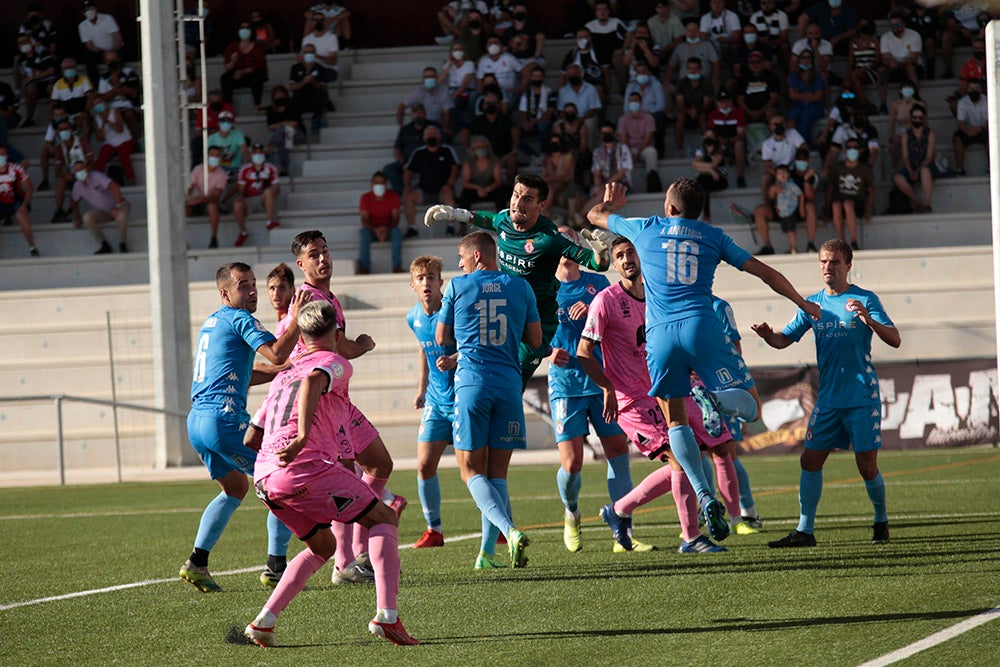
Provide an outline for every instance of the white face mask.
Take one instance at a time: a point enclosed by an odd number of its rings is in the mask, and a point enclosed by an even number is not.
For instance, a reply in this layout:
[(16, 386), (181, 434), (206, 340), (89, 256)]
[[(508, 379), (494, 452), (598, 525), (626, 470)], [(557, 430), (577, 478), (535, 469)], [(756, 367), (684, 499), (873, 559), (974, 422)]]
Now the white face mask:
[(84, 11), (85, 18), (88, 20), (92, 20), (96, 17), (97, 13), (96, 9), (92, 8), (89, 8)]
[(584, 38), (582, 38), (577, 40), (577, 45), (578, 49), (582, 50), (588, 48), (589, 44), (589, 40)]
[(373, 185), (372, 189), (374, 194), (378, 197), (381, 197), (385, 195), (387, 188), (386, 184), (378, 183)]
[(31, 53), (33, 49), (31, 45), (32, 44), (24, 44), (19, 47), (21, 53), (27, 55)]
[(256, 165), (262, 165), (265, 161), (266, 158), (264, 154), (258, 153), (254, 153), (251, 157), (252, 162)]
[(494, 43), (487, 46), (487, 50), (490, 55), (497, 55), (501, 53), (501, 49), (500, 45)]
[(303, 59), (304, 63), (309, 64), (313, 64), (316, 59), (316, 54), (311, 52), (306, 52), (308, 53), (303, 54)]
[(230, 132), (233, 128), (233, 124), (230, 122), (219, 122), (219, 129), (223, 132)]
[(8, 160), (8, 156), (4, 155), (0, 155), (0, 168), (2, 168), (6, 167)]
[(208, 156), (208, 166), (214, 168), (219, 166), (221, 162), (221, 158), (217, 156)]
[(88, 176), (88, 170), (85, 169), (75, 172), (74, 176), (78, 181), (82, 182), (86, 180)]
[(464, 55), (464, 51), (460, 50), (455, 50), (452, 54), (455, 60), (460, 60), (464, 59), (465, 53)]

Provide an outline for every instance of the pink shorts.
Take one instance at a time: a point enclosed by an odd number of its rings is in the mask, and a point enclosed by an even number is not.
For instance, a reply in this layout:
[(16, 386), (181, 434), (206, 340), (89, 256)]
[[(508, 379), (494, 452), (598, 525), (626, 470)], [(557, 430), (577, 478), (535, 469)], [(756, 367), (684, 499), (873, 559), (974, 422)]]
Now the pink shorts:
[(358, 408), (351, 402), (349, 406), (350, 440), (355, 456), (366, 449), (379, 435), (378, 431)]
[[(669, 446), (668, 425), (656, 399), (650, 396), (642, 396), (637, 398), (623, 411), (619, 413), (618, 424), (643, 455), (649, 458), (665, 460)], [(685, 400), (690, 425), (698, 444), (712, 448), (730, 441), (732, 437), (724, 424), (722, 434), (715, 438), (708, 434), (703, 423), (701, 410), (692, 397), (688, 396)]]
[(380, 497), (352, 471), (340, 464), (323, 461), (309, 461), (278, 469), (257, 482), (255, 488), (257, 495), (286, 526), (300, 539), (309, 539), (318, 529), (330, 527), (331, 522), (350, 523), (358, 520), (380, 501)]

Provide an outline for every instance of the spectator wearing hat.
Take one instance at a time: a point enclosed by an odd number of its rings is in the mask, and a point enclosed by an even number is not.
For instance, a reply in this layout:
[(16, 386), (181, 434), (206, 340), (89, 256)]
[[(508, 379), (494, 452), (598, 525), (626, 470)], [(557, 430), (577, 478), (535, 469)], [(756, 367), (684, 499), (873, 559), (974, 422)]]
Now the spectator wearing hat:
[(716, 108), (709, 113), (708, 120), (708, 128), (713, 131), (724, 152), (733, 155), (737, 170), (737, 187), (746, 188), (745, 176), (746, 162), (746, 119), (741, 109), (734, 106), (731, 96), (727, 91), (721, 90), (716, 97)]
[(89, 80), (94, 86), (100, 79), (99, 67), (104, 61), (106, 51), (117, 50), (122, 47), (123, 42), (119, 26), (112, 15), (98, 12), (95, 0), (84, 0), (82, 8), (84, 19), (78, 26), (78, 33), (81, 44), (84, 48), (83, 57)]
[(235, 116), (231, 112), (225, 111), (219, 114), (219, 131), (209, 137), (208, 144), (210, 148), (216, 146), (222, 150), (222, 167), (231, 179), (235, 179), (244, 163), (249, 160), (249, 154), (247, 148), (247, 140), (243, 132), (235, 127)]
[(213, 89), (208, 92), (206, 106), (195, 115), (195, 133), (191, 141), (191, 149), (192, 165), (195, 166), (202, 163), (204, 146), (201, 132), (205, 128), (210, 136), (219, 131), (219, 120), (221, 114), (228, 113), (231, 119), (235, 119), (235, 112), (232, 104), (224, 100), (221, 90)]
[(776, 75), (769, 69), (765, 67), (765, 56), (759, 51), (752, 51), (748, 57), (748, 68), (746, 73), (736, 84), (736, 98), (737, 104), (744, 114), (748, 122), (759, 122), (766, 123), (769, 117), (778, 111), (780, 104), (781, 85)]
[[(278, 169), (267, 161), (265, 145), (259, 142), (253, 144), (249, 162), (240, 168), (237, 179), (238, 192), (233, 208), (234, 216), (240, 230), (239, 235), (245, 239), (247, 235), (246, 218), (252, 207), (258, 209), (263, 208), (267, 217), (266, 231), (270, 231), (281, 226), (276, 219), (275, 212), (278, 197), (280, 193), (279, 174)], [(238, 240), (237, 245), (241, 245)]]

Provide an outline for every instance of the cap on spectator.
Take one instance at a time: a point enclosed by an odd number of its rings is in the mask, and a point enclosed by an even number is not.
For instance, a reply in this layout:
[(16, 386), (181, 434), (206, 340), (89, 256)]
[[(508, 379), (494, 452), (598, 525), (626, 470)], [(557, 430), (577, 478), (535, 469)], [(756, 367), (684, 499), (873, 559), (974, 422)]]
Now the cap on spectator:
[(731, 100), (730, 94), (725, 90), (721, 90), (716, 97), (716, 101), (727, 100)]
[(265, 146), (263, 143), (259, 142), (254, 142), (251, 147), (251, 150), (254, 151), (260, 150), (263, 151), (265, 150)]
[(425, 108), (423, 104), (419, 102), (416, 102), (410, 105), (410, 111), (423, 110)]
[(763, 61), (764, 57), (763, 53), (759, 51), (754, 51), (749, 54), (748, 59), (750, 61)]
[(219, 120), (225, 119), (234, 120), (234, 114), (227, 110), (219, 113)]
[(95, 7), (95, 0), (83, 0), (82, 4), (83, 8), (94, 7)]

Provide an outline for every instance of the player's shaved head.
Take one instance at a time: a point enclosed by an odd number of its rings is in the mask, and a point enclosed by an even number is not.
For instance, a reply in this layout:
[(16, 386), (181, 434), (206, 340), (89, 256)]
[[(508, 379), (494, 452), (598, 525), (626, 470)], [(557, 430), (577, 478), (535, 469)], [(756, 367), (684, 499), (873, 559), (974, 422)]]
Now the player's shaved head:
[(326, 301), (311, 301), (300, 309), (297, 320), (301, 333), (305, 336), (312, 338), (320, 338), (327, 335), (330, 331), (337, 327), (336, 312), (332, 304)]
[(484, 257), (495, 257), (496, 251), (496, 244), (492, 236), (482, 231), (476, 231), (469, 234), (463, 238), (459, 245), (459, 250), (477, 251)]
[(217, 270), (216, 278), (217, 288), (220, 290), (229, 286), (233, 279), (233, 272), (244, 273), (252, 271), (252, 268), (247, 264), (240, 262), (233, 262), (222, 266)]
[(705, 193), (695, 180), (688, 178), (677, 178), (667, 190), (665, 202), (665, 212), (668, 217), (674, 217), (678, 216), (690, 219), (697, 219), (703, 211), (705, 200)]

